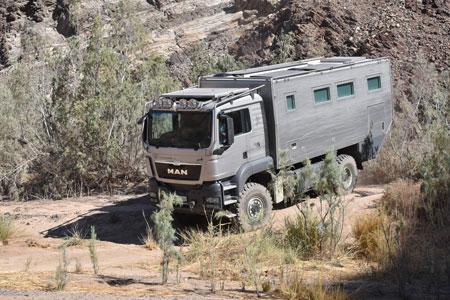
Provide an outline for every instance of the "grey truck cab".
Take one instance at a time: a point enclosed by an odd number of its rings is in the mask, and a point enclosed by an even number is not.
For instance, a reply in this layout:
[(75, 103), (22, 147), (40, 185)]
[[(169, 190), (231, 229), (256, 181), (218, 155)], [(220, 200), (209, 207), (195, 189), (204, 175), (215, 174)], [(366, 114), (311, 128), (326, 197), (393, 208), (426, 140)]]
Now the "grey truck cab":
[(337, 159), (343, 170), (343, 185), (346, 192), (351, 192), (356, 182), (357, 169), (362, 167), (362, 162), (375, 158), (379, 151), (392, 120), (392, 93), (389, 61), (385, 59), (367, 59), (363, 57), (334, 57), (314, 59), (205, 76), (199, 79), (199, 86), (169, 93), (147, 103), (147, 113), (143, 119), (143, 140), (147, 153), (150, 175), (149, 192), (151, 200), (158, 203), (162, 191), (172, 192), (182, 197), (184, 202), (176, 211), (202, 215), (213, 212), (226, 211), (229, 217), (236, 217), (244, 230), (251, 230), (263, 226), (270, 218), (273, 202), (283, 201), (281, 193), (269, 191), (268, 186), (272, 178), (270, 172), (280, 169), (280, 153), (286, 153), (296, 173), (302, 171), (302, 161), (308, 158), (319, 166), (326, 152), (333, 148), (337, 150)]

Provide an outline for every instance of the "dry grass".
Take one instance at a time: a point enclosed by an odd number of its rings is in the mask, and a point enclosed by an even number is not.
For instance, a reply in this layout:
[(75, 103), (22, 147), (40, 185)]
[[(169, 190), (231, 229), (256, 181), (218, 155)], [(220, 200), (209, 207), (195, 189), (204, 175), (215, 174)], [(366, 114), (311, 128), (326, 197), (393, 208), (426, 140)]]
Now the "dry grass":
[(65, 247), (78, 246), (83, 244), (83, 241), (85, 237), (85, 235), (79, 228), (75, 227), (69, 231), (69, 234), (64, 238), (64, 242), (60, 245), (60, 248)]
[[(253, 270), (260, 275), (262, 270), (266, 274), (274, 273), (278, 272), (280, 267), (286, 263), (294, 263), (296, 259), (290, 248), (286, 248), (279, 244), (275, 234), (269, 230), (247, 233), (234, 234), (217, 231), (201, 231), (193, 230), (183, 234), (184, 242), (189, 245), (188, 249), (185, 253), (186, 261), (189, 269), (200, 274), (204, 277), (208, 278), (211, 274), (216, 274), (223, 278), (244, 281), (253, 285), (253, 278), (249, 278)], [(251, 261), (245, 258), (249, 258), (249, 251), (252, 252)], [(251, 267), (256, 267), (256, 269), (251, 270)], [(256, 249), (252, 251), (246, 249)]]
[(80, 261), (77, 257), (77, 259), (75, 259), (75, 266), (74, 273), (75, 273), (79, 274), (83, 272), (83, 269)]
[(442, 297), (442, 288), (447, 287), (450, 280), (450, 231), (448, 226), (439, 226), (435, 219), (448, 214), (448, 212), (442, 213), (442, 207), (434, 206), (425, 197), (421, 192), (421, 187), (420, 183), (404, 180), (398, 180), (390, 185), (381, 201), (379, 214), (365, 215), (356, 220), (352, 228), (353, 235), (356, 241), (356, 247), (357, 253), (376, 263), (381, 274), (386, 275), (390, 282), (395, 283), (400, 297), (409, 297), (409, 285), (413, 282), (421, 285), (425, 284), (433, 290), (433, 299)]
[(144, 220), (146, 224), (146, 235), (141, 238), (141, 242), (142, 242), (144, 247), (150, 250), (153, 250), (158, 248), (158, 244), (155, 239), (155, 236), (153, 232), (152, 228), (147, 220), (147, 219), (144, 212), (142, 212)]
[(383, 216), (374, 214), (368, 214), (359, 217), (352, 226), (352, 234), (355, 239), (356, 244), (355, 249), (357, 254), (375, 262), (380, 262), (388, 256), (386, 241), (383, 230), (383, 223), (384, 221)]
[(298, 213), (294, 221), (290, 218), (285, 219), (285, 229), (284, 242), (290, 247), (302, 258), (310, 258), (316, 255), (320, 252), (320, 246), (321, 242), (324, 238), (324, 232), (320, 230), (319, 220), (309, 214), (304, 214)]
[(420, 210), (424, 210), (424, 201), (423, 196), (420, 191), (420, 183), (416, 183), (410, 180), (398, 180), (390, 184), (381, 201), (383, 208), (389, 215), (393, 215), (397, 218), (404, 218), (410, 221), (412, 221), (421, 214)]
[(58, 265), (55, 271), (53, 279), (48, 283), (48, 290), (54, 290), (59, 291), (64, 290), (68, 282), (68, 259), (65, 246), (64, 248), (63, 246), (60, 251), (61, 251), (61, 257)]
[(0, 241), (1, 241), (3, 245), (7, 245), (10, 238), (16, 233), (16, 229), (13, 221), (10, 216), (0, 215)]
[(154, 238), (153, 239), (153, 235), (151, 232), (147, 232), (146, 236), (141, 239), (144, 247), (149, 250), (153, 250), (158, 249), (158, 245)]
[(307, 300), (340, 300), (349, 299), (349, 296), (339, 288), (329, 287), (323, 284), (320, 280), (313, 284), (309, 284), (305, 282), (303, 278), (299, 272), (292, 272), (289, 276), (284, 279), (280, 286), (275, 292), (277, 294), (284, 298), (290, 299)]

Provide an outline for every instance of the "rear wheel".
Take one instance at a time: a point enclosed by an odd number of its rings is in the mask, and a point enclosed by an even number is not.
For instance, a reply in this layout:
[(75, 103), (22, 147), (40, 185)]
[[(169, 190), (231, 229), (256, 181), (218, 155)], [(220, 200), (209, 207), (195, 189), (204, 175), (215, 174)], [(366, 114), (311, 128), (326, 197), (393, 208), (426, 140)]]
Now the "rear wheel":
[(258, 229), (268, 224), (271, 216), (272, 208), (272, 198), (267, 188), (257, 183), (246, 183), (239, 196), (238, 207), (238, 221), (241, 228), (245, 231), (250, 231)]
[(357, 166), (355, 161), (353, 157), (352, 157), (348, 155), (342, 154), (337, 157), (337, 162), (341, 169), (342, 175), (341, 183), (342, 185), (343, 192), (344, 194), (348, 194), (352, 192), (356, 184), (357, 178)]

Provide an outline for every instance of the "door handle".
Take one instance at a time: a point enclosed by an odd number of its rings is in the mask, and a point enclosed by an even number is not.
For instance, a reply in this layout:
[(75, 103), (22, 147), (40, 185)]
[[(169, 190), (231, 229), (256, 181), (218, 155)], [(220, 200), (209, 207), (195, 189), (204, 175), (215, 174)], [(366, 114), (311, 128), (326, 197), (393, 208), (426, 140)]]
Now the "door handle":
[(246, 150), (244, 153), (243, 151), (243, 158), (246, 159), (248, 158), (248, 154)]

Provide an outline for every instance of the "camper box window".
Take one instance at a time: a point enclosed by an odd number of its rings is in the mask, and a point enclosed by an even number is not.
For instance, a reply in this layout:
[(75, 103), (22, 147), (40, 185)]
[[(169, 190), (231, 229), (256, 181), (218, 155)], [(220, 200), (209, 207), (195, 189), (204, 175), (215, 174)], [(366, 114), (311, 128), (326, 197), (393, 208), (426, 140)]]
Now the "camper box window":
[(317, 104), (329, 101), (331, 100), (330, 97), (330, 90), (327, 86), (327, 88), (323, 88), (315, 90), (314, 91), (314, 95), (315, 103)]
[(381, 88), (381, 80), (380, 76), (375, 76), (377, 77), (368, 78), (367, 80), (368, 86), (368, 90), (370, 91), (377, 90)]
[(287, 97), (286, 95), (287, 109), (289, 111), (295, 110), (296, 106), (295, 103), (295, 99), (294, 95), (288, 95)]
[(340, 98), (344, 97), (348, 97), (354, 95), (354, 87), (353, 82), (350, 82), (346, 83), (337, 85), (337, 89), (338, 97)]

